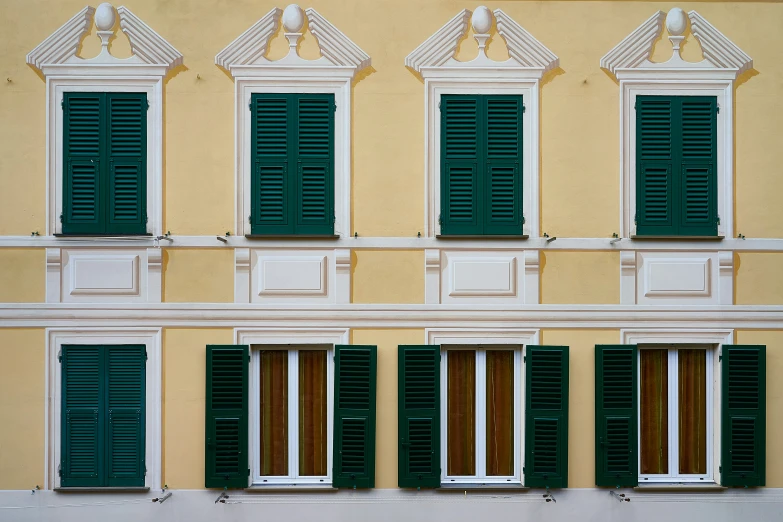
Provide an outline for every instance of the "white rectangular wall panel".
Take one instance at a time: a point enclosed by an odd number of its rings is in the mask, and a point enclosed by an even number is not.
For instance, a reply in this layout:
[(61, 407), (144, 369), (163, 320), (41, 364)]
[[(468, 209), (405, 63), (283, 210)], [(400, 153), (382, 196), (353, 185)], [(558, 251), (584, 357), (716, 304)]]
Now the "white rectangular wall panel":
[[(429, 257), (425, 255), (425, 277), (427, 281), (426, 301), (431, 304), (435, 284), (440, 283), (440, 302), (446, 304), (469, 304), (473, 303), (500, 304), (524, 304), (526, 300), (525, 286), (529, 284), (535, 287), (536, 292), (527, 292), (532, 297), (537, 297), (538, 278), (536, 274), (526, 273), (525, 267), (527, 259), (524, 251), (488, 251), (466, 250), (452, 251), (442, 250), (437, 257), (434, 250)], [(528, 261), (537, 267), (537, 259), (534, 255)], [(436, 281), (435, 271), (440, 271), (440, 279)]]
[(270, 295), (327, 296), (327, 257), (322, 255), (308, 256), (302, 256), (277, 256), (260, 258), (258, 295)]
[[(101, 248), (103, 249), (60, 249), (61, 264), (57, 267), (55, 252), (51, 252), (51, 261), (47, 266), (47, 299), (54, 303), (59, 296), (59, 302), (70, 303), (116, 303), (161, 302), (161, 257), (158, 249)], [(54, 290), (55, 286), (59, 288), (59, 294)]]
[(638, 252), (636, 267), (636, 286), (637, 304), (732, 304), (732, 270), (720, 270), (719, 252)]
[[(245, 265), (239, 257), (235, 260), (236, 265), (235, 282), (235, 302), (243, 302), (244, 295), (249, 295), (249, 303), (293, 303), (314, 304), (347, 303), (350, 298), (350, 268), (351, 256), (349, 250), (305, 250), (249, 249), (249, 278), (245, 278)], [(247, 294), (242, 288), (248, 288)]]
[(451, 274), (449, 296), (453, 297), (470, 296), (516, 296), (517, 289), (516, 270), (516, 259), (512, 257), (494, 257), (492, 258), (467, 258), (453, 260), (450, 267)]
[(71, 255), (69, 261), (70, 272), (67, 280), (70, 284), (69, 295), (121, 295), (138, 296), (140, 292), (139, 285), (139, 254), (94, 255), (84, 254), (82, 255)]

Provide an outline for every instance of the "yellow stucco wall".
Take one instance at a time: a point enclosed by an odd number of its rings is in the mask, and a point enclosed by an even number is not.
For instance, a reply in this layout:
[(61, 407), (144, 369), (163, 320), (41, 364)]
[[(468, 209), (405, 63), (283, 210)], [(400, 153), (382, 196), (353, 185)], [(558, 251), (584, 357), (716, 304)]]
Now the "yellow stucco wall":
[(44, 488), (45, 427), (44, 423), (45, 393), (45, 329), (0, 329), (0, 360), (5, 361), (0, 366), (0, 489), (32, 489), (37, 485)]
[[(45, 302), (46, 267), (45, 249), (0, 249), (0, 302)], [(0, 165), (0, 173), (3, 169)]]
[(174, 489), (198, 489), (204, 487), (204, 451), (205, 445), (204, 426), (206, 383), (206, 344), (233, 344), (233, 331), (229, 329), (172, 329), (166, 328), (163, 337), (163, 370), (164, 376), (163, 391), (163, 483)]
[(163, 280), (164, 292), (163, 301), (168, 302), (234, 302), (234, 249), (213, 250), (209, 249), (165, 249), (163, 260)]
[(748, 253), (744, 252), (735, 255), (736, 290), (735, 288), (735, 304), (753, 304), (758, 305), (783, 304), (783, 253)]
[(783, 436), (783, 418), (779, 413), (783, 407), (783, 381), (780, 377), (783, 373), (783, 331), (741, 331), (736, 331), (736, 340), (737, 344), (766, 345), (766, 377), (766, 410), (767, 414), (766, 445), (766, 487), (779, 488), (783, 487), (783, 449), (779, 442)]
[(397, 437), (398, 413), (398, 383), (397, 366), (399, 345), (416, 345), (425, 343), (425, 332), (419, 328), (409, 330), (352, 330), (352, 344), (363, 344), (376, 345), (378, 349), (378, 373), (376, 405), (376, 488), (397, 488), (397, 457), (398, 441)]
[(352, 303), (404, 303), (419, 304), (424, 302), (424, 251), (401, 251), (355, 251), (353, 262), (352, 293)]
[(541, 254), (541, 304), (619, 304), (619, 252), (580, 252), (550, 251)]

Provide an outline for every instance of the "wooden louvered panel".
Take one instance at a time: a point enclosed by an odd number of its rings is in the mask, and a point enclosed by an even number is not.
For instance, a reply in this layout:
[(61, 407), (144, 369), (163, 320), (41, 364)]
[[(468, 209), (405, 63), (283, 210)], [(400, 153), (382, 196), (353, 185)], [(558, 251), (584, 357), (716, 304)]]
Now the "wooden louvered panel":
[(102, 423), (98, 410), (80, 409), (73, 408), (66, 411), (63, 426), (63, 446), (62, 468), (63, 474), (62, 481), (63, 487), (83, 485), (101, 485), (102, 480), (100, 443), (102, 428)]
[(632, 350), (621, 348), (616, 350), (607, 350), (603, 352), (602, 362), (603, 366), (602, 373), (602, 399), (601, 403), (603, 408), (615, 408), (634, 409), (633, 401), (635, 389), (633, 376), (636, 370), (634, 363), (634, 354)]
[(298, 204), (299, 214), (297, 222), (297, 229), (298, 233), (319, 234), (328, 234), (333, 232), (334, 214), (331, 204), (333, 200), (332, 194), (333, 180), (330, 170), (330, 165), (328, 161), (300, 161), (298, 183), (299, 197)]
[(65, 93), (64, 97), (66, 113), (64, 119), (64, 155), (74, 157), (86, 157), (96, 159), (100, 157), (102, 140), (101, 117), (103, 102), (103, 97), (101, 93)]
[(490, 161), (487, 165), (486, 174), (488, 181), (487, 191), (488, 199), (484, 230), (484, 234), (506, 234), (510, 235), (522, 233), (522, 216), (521, 212), (522, 204), (521, 176), (519, 174), (519, 164), (515, 162)]
[(300, 158), (315, 158), (328, 159), (332, 156), (333, 114), (333, 101), (328, 97), (302, 97), (298, 99), (298, 141), (297, 145)]
[(241, 428), (241, 420), (237, 417), (217, 417), (214, 421), (215, 473), (219, 476), (226, 476), (230, 477), (240, 475), (242, 465), (240, 448)]
[(341, 473), (349, 475), (367, 475), (367, 467), (368, 449), (367, 445), (368, 429), (366, 418), (344, 418), (342, 421), (339, 454)]
[(562, 373), (564, 353), (559, 351), (531, 349), (527, 356), (530, 367), (530, 406), (535, 409), (562, 410), (564, 405)]
[(674, 109), (672, 99), (668, 97), (640, 96), (637, 99), (637, 159), (644, 161), (660, 160), (668, 162), (674, 160), (673, 139), (672, 132), (674, 123), (673, 118)]
[(712, 193), (715, 185), (713, 178), (713, 172), (711, 167), (707, 165), (683, 165), (681, 175), (683, 182), (683, 223), (692, 225), (701, 224), (708, 225), (715, 222), (712, 203), (714, 198)]
[(479, 123), (479, 98), (474, 96), (444, 95), (441, 102), (442, 147), (444, 158), (449, 160), (460, 159), (478, 159), (480, 154), (479, 145), (480, 134)]
[(141, 161), (146, 154), (146, 95), (142, 93), (110, 93), (109, 98), (109, 153), (112, 158), (123, 157), (131, 157)]
[(144, 438), (146, 381), (145, 382), (146, 348), (142, 345), (117, 345), (106, 347), (108, 414), (107, 461), (108, 485), (119, 487), (144, 486), (145, 442)]
[(716, 123), (716, 97), (686, 97), (679, 99), (681, 106), (682, 138), (682, 160), (714, 161), (715, 157)]
[(273, 164), (265, 164), (257, 163), (255, 168), (256, 176), (253, 215), (254, 222), (265, 225), (273, 225), (288, 226), (288, 191), (286, 185), (287, 163)]
[(633, 431), (631, 427), (632, 419), (629, 417), (607, 417), (605, 421), (605, 430), (602, 441), (605, 447), (605, 459), (602, 471), (613, 476), (619, 475), (628, 476), (635, 474), (634, 453), (632, 446), (635, 442), (630, 439)]
[(559, 456), (558, 447), (561, 437), (559, 430), (559, 418), (542, 418), (538, 417), (533, 419), (533, 425), (532, 429), (534, 433), (535, 449), (532, 453), (533, 460), (530, 464), (532, 473), (534, 474), (555, 475), (558, 471)]
[(409, 409), (436, 409), (437, 395), (439, 391), (436, 387), (439, 380), (438, 353), (427, 350), (407, 350), (404, 361), (404, 382), (401, 391), (404, 398), (404, 408)]
[(731, 471), (735, 474), (752, 474), (757, 472), (757, 459), (756, 455), (757, 445), (757, 438), (756, 433), (757, 429), (755, 417), (742, 417), (736, 416), (731, 418), (729, 427), (732, 439), (730, 457)]
[(144, 466), (143, 442), (144, 434), (142, 430), (143, 422), (140, 410), (131, 411), (119, 410), (110, 410), (109, 417), (108, 449), (109, 453), (108, 465), (109, 485), (114, 486), (144, 486)]
[(433, 442), (434, 438), (439, 436), (434, 430), (434, 424), (431, 418), (410, 418), (407, 426), (408, 444), (408, 472), (413, 475), (430, 475), (439, 473), (439, 470), (433, 469), (433, 453), (434, 449)]
[(441, 188), (444, 192), (444, 218), (442, 228), (444, 234), (456, 233), (463, 234), (480, 234), (481, 230), (479, 219), (480, 214), (478, 192), (479, 193), (477, 164), (469, 162), (449, 162), (444, 163), (444, 175), (445, 185)]
[(522, 134), (522, 96), (486, 96), (487, 158), (492, 159), (519, 160), (521, 156)]
[(345, 350), (341, 354), (339, 372), (337, 378), (339, 383), (337, 407), (342, 409), (346, 408), (357, 409), (369, 409), (371, 396), (371, 376), (372, 356), (371, 351), (354, 348)]
[(113, 159), (110, 166), (109, 195), (109, 229), (118, 233), (146, 233), (146, 196), (144, 171), (142, 162), (132, 159)]
[(263, 96), (254, 96), (254, 116), (251, 137), (253, 145), (252, 149), (255, 159), (268, 159), (287, 156), (288, 150), (289, 119), (288, 98), (284, 95), (265, 95)]
[(212, 359), (211, 386), (211, 406), (212, 410), (227, 409), (236, 409), (241, 408), (245, 400), (243, 385), (243, 376), (246, 372), (242, 350), (223, 350), (214, 352)]

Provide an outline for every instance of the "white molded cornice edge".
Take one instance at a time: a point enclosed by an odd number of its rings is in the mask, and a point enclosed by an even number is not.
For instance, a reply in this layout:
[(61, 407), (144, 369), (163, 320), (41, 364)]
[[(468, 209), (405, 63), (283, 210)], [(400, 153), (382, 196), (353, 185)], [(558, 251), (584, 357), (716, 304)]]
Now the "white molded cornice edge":
[(62, 64), (69, 58), (75, 55), (83, 38), (88, 34), (95, 9), (90, 6), (86, 6), (36, 47), (26, 56), (26, 63), (39, 70), (45, 64)]
[(420, 73), (422, 67), (435, 66), (441, 66), (454, 56), (459, 42), (467, 32), (471, 13), (469, 9), (464, 9), (420, 45), (405, 58), (405, 65), (415, 71)]
[(246, 65), (254, 63), (266, 53), (270, 39), (278, 31), (282, 9), (274, 8), (217, 54), (215, 58), (215, 63), (224, 69), (229, 70), (231, 66), (240, 65)]
[(687, 13), (691, 23), (691, 31), (701, 46), (704, 57), (717, 67), (729, 69), (737, 68), (737, 76), (753, 67), (753, 62), (751, 58), (694, 10)]
[(120, 6), (117, 10), (120, 20), (120, 28), (128, 38), (133, 55), (137, 56), (146, 63), (150, 64), (167, 66), (167, 71), (182, 64), (183, 60), (183, 55), (162, 37), (124, 6)]
[(366, 53), (313, 8), (308, 8), (305, 10), (310, 31), (318, 42), (322, 55), (335, 65), (353, 67), (358, 72), (371, 64), (371, 57)]
[(614, 75), (618, 68), (635, 68), (647, 61), (651, 55), (655, 41), (661, 34), (666, 14), (661, 11), (657, 11), (605, 55), (600, 59), (600, 67), (607, 70)]
[(547, 72), (559, 66), (559, 58), (545, 46), (499, 8), (494, 11), (496, 19), (498, 32), (505, 40), (510, 57), (525, 67), (540, 68)]

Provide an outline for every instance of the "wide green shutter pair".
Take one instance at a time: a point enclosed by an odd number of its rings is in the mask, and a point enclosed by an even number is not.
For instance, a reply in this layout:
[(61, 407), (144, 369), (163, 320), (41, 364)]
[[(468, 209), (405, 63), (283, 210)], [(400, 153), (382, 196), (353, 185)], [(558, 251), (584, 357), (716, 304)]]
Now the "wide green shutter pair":
[(147, 99), (145, 93), (86, 93), (66, 92), (63, 99), (63, 160), (64, 170), (62, 228), (62, 234), (107, 235), (146, 234), (147, 210), (146, 168), (147, 158)]
[[(438, 488), (441, 483), (441, 389), (440, 346), (399, 346), (398, 351), (398, 486), (405, 488)], [(568, 396), (568, 347), (544, 346), (527, 346), (525, 360), (525, 449), (524, 484), (530, 487), (567, 488)]]
[(146, 353), (144, 345), (67, 345), (62, 347), (61, 358), (62, 401), (60, 487), (143, 487), (145, 483)]
[[(206, 418), (205, 485), (209, 488), (243, 488), (249, 486), (250, 462), (248, 447), (248, 434), (250, 415), (248, 408), (250, 347), (242, 345), (218, 346), (208, 345), (206, 356)], [(377, 350), (375, 346), (346, 346), (336, 345), (335, 350), (334, 409), (334, 433), (329, 435), (332, 441), (333, 455), (332, 485), (337, 488), (373, 488), (375, 483), (376, 382)]]
[(506, 95), (442, 95), (440, 104), (441, 118), (441, 235), (522, 235), (524, 221), (522, 203), (522, 167), (523, 103), (522, 96)]
[(717, 236), (719, 218), (717, 212), (717, 102), (715, 97), (705, 96), (636, 96), (636, 194), (637, 200), (636, 235), (661, 236)]
[[(766, 363), (765, 346), (723, 345), (721, 359), (721, 448), (720, 481), (723, 486), (763, 486), (765, 482), (766, 414)], [(629, 487), (638, 485), (638, 376), (637, 349), (636, 345), (597, 345), (595, 356), (596, 393), (595, 402), (596, 486)]]
[(264, 93), (251, 96), (251, 156), (252, 164), (250, 221), (252, 234), (265, 235), (334, 235), (334, 118), (335, 106), (333, 94), (268, 94)]

